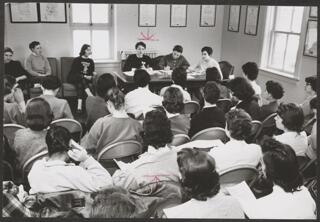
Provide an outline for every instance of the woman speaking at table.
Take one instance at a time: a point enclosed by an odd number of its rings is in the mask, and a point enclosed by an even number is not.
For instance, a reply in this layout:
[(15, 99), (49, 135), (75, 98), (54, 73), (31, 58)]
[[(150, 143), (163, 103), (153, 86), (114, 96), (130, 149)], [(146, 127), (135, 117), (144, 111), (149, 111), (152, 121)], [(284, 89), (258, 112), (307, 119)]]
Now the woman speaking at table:
[(135, 46), (136, 52), (136, 54), (129, 55), (125, 62), (123, 69), (123, 71), (131, 71), (133, 67), (135, 69), (144, 68), (148, 68), (149, 66), (151, 67), (152, 60), (151, 59), (149, 56), (145, 55), (144, 54), (146, 48), (146, 44), (143, 42), (137, 42)]

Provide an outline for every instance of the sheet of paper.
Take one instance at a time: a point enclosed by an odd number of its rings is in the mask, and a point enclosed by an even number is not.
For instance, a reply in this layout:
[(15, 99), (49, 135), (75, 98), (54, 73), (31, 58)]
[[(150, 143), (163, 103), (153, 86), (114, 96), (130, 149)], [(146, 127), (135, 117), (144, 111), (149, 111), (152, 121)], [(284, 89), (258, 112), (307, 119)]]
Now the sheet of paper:
[(190, 142), (176, 147), (176, 149), (181, 150), (179, 149), (188, 148), (195, 148), (193, 147), (200, 148), (206, 148), (222, 146), (223, 144), (221, 140), (197, 140)]

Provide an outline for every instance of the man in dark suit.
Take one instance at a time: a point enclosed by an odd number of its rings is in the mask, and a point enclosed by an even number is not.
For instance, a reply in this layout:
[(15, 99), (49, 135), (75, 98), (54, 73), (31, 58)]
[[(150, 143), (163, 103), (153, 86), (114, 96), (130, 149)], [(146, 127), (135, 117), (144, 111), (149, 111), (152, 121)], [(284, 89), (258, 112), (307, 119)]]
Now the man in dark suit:
[(216, 106), (216, 103), (220, 96), (220, 91), (216, 83), (212, 81), (208, 81), (210, 82), (207, 82), (204, 88), (204, 106), (202, 110), (192, 118), (189, 132), (189, 136), (191, 137), (200, 131), (209, 128), (214, 127), (218, 127), (225, 128), (226, 121), (225, 118), (225, 114), (221, 109)]

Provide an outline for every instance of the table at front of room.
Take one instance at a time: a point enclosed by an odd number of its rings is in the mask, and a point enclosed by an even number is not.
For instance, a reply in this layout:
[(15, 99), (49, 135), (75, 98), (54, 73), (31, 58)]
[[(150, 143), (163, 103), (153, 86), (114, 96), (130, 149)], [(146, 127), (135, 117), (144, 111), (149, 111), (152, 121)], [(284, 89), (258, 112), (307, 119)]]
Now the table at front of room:
[[(171, 73), (171, 71), (168, 72), (156, 70), (148, 73), (150, 73), (151, 80), (149, 86), (150, 90), (155, 93), (159, 93), (162, 88), (166, 86), (168, 86), (172, 84)], [(133, 73), (134, 72), (130, 71), (128, 72), (124, 72), (118, 73), (114, 72), (114, 75), (116, 75), (119, 88), (124, 89), (125, 94), (126, 93), (136, 88), (136, 87), (133, 81)], [(187, 88), (189, 92), (192, 92), (197, 89), (205, 85), (205, 76), (204, 74), (194, 73), (188, 73), (187, 76), (186, 88)]]

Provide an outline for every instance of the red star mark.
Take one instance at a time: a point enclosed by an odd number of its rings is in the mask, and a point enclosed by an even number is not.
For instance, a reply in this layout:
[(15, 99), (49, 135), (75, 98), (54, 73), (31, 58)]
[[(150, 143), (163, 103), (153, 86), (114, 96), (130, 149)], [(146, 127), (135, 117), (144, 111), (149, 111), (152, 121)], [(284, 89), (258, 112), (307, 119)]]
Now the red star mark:
[(158, 39), (156, 39), (154, 34), (149, 35), (151, 34), (149, 34), (149, 29), (148, 29), (146, 34), (142, 32), (140, 32), (140, 36), (143, 36), (138, 38), (138, 39), (144, 41), (158, 41)]

